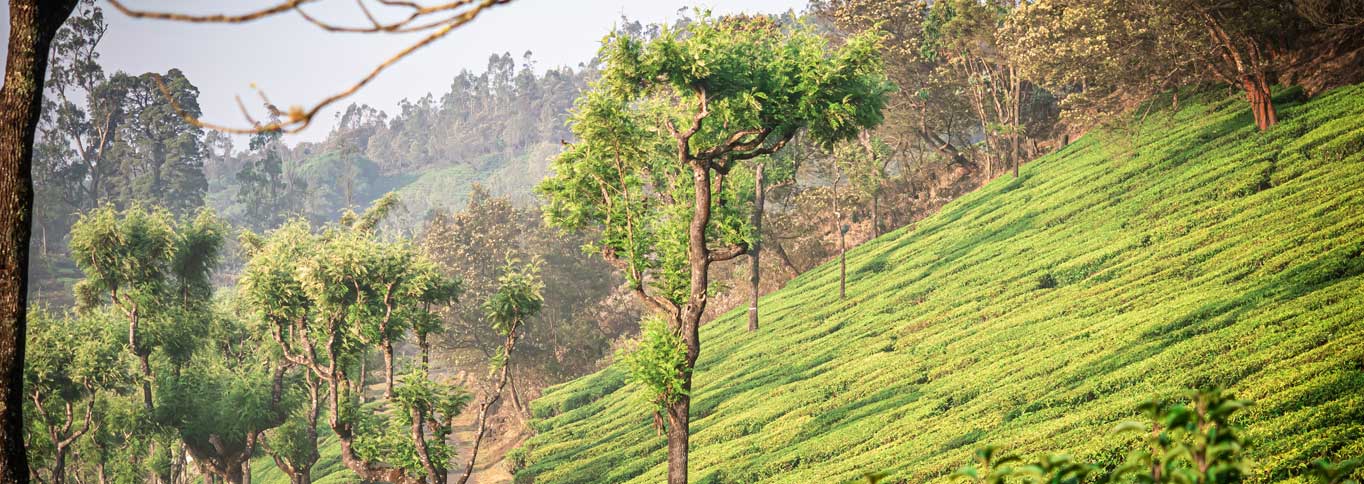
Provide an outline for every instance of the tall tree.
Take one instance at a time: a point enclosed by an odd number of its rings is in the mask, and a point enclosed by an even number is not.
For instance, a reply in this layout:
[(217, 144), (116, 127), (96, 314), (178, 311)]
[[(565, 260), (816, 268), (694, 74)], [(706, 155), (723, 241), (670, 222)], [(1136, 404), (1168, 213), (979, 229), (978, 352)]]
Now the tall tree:
[(699, 326), (710, 296), (710, 265), (744, 255), (755, 237), (749, 224), (753, 180), (734, 168), (745, 161), (777, 152), (802, 128), (821, 144), (852, 137), (860, 130), (879, 124), (888, 87), (877, 52), (877, 36), (861, 35), (834, 50), (808, 26), (780, 26), (767, 17), (717, 19), (704, 16), (683, 29), (666, 29), (647, 42), (618, 32), (605, 39), (600, 55), (605, 63), (601, 79), (579, 99), (571, 123), (578, 140), (553, 162), (554, 174), (539, 187), (548, 198), (547, 219), (566, 229), (601, 228), (596, 247), (625, 273), (632, 290), (650, 307), (664, 315), (686, 349), (680, 367), (663, 370), (677, 375), (681, 386), (666, 396), (669, 484), (687, 483), (691, 374), (700, 351)]
[(0, 484), (28, 483), (29, 470), (24, 443), (23, 387), (29, 258), (29, 247), (32, 224), (33, 203), (32, 166), (35, 132), (39, 123), (42, 95), (51, 43), (62, 24), (76, 6), (77, 0), (44, 1), (40, 0), (14, 0), (9, 2), (10, 32), (3, 87), (0, 87), (0, 235), (0, 351), (0, 445)]
[(485, 315), (490, 326), (505, 338), (501, 351), (495, 359), (494, 369), (500, 370), (498, 381), (492, 391), (486, 394), (479, 406), (478, 425), (467, 462), (458, 482), (464, 484), (469, 480), (476, 462), (483, 438), (487, 431), (490, 411), (500, 400), (511, 378), (512, 354), (528, 320), (538, 314), (543, 304), (542, 290), (543, 284), (540, 279), (538, 262), (523, 264), (514, 259), (510, 259), (504, 264), (497, 291), (484, 302)]

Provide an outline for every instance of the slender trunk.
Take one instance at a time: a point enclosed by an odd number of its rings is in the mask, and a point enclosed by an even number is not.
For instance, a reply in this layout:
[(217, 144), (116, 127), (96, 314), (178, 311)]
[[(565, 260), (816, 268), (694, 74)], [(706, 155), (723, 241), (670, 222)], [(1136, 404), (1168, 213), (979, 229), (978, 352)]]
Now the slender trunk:
[(10, 33), (3, 86), (0, 90), (0, 232), (0, 323), (0, 413), (0, 484), (27, 483), (30, 478), (23, 433), (23, 381), (30, 240), (33, 202), (33, 190), (31, 169), (34, 137), (41, 109), (41, 100), (51, 40), (76, 4), (76, 0), (45, 1), (35, 0), (10, 0)]
[(880, 195), (879, 190), (872, 195), (871, 221), (873, 232), (873, 238), (878, 237), (882, 234), (879, 209), (879, 203)]
[(95, 471), (98, 484), (108, 484), (109, 482), (104, 461), (95, 463)]
[(360, 366), (357, 378), (357, 389), (356, 396), (362, 406), (365, 402), (364, 397), (364, 391), (366, 387), (368, 356), (368, 350), (362, 349), (360, 352)]
[(430, 345), (428, 339), (428, 335), (422, 331), (418, 331), (417, 335), (420, 351), (420, 355), (423, 368), (429, 371), (429, 367)]
[(757, 331), (759, 327), (758, 307), (759, 303), (759, 290), (761, 274), (760, 269), (761, 231), (765, 199), (764, 174), (764, 163), (757, 163), (755, 170), (755, 197), (754, 208), (751, 219), (755, 235), (755, 240), (750, 248), (749, 254), (750, 262), (750, 287), (751, 287), (748, 331)]
[(833, 229), (839, 230), (839, 299), (843, 299), (847, 296), (848, 274), (847, 251), (847, 240), (848, 226), (843, 224), (843, 208), (839, 201), (839, 180), (843, 178), (843, 173), (840, 173), (833, 181)]
[(516, 332), (518, 324), (514, 324), (508, 334), (505, 344), (506, 356), (498, 384), (492, 394), (486, 397), (480, 407), (478, 419), (478, 429), (465, 467), (459, 479), (457, 484), (466, 484), (472, 473), (481, 445), (482, 439), (486, 433), (489, 413), (494, 404), (499, 401), (504, 390), (510, 379), (510, 367), (511, 355), (516, 342)]
[(53, 457), (50, 479), (50, 484), (64, 484), (66, 480), (65, 477), (65, 469), (67, 449), (60, 445), (55, 449)]
[(833, 205), (836, 219), (835, 222), (835, 228), (838, 232), (839, 242), (840, 275), (839, 298), (842, 299), (846, 297), (846, 235), (848, 228), (843, 222), (841, 207), (838, 195), (838, 183), (842, 175), (840, 172), (833, 185)]
[(384, 397), (387, 399), (392, 398), (394, 383), (394, 352), (392, 343), (386, 339), (383, 344), (383, 353), (385, 365), (385, 386)]

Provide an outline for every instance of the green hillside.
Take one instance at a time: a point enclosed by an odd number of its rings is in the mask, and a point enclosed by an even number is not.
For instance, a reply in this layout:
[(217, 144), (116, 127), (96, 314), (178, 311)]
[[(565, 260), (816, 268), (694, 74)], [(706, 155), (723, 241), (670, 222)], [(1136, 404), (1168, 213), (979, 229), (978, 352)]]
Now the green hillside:
[[(1241, 417), (1251, 439), (1256, 481), (1296, 481), (1313, 459), (1364, 456), (1364, 124), (1364, 85), (1334, 90), (1302, 104), (1294, 91), (1278, 95), (1282, 125), (1258, 134), (1243, 98), (1224, 94), (1180, 96), (1181, 110), (1149, 114), (1138, 132), (1096, 132), (1023, 168), (1020, 180), (1005, 175), (919, 223), (865, 244), (850, 254), (848, 299), (837, 298), (837, 266), (831, 263), (806, 273), (763, 301), (764, 329), (751, 335), (742, 313), (733, 312), (704, 327), (692, 411), (691, 480), (706, 483), (829, 483), (858, 481), (863, 471), (891, 471), (890, 483), (943, 480), (984, 443), (1027, 454), (1057, 450), (1105, 463), (1119, 462), (1136, 439), (1108, 434), (1142, 400), (1192, 387), (1223, 386), (1257, 403)], [(620, 369), (611, 369), (550, 389), (533, 405), (538, 433), (526, 446), (528, 464), (517, 481), (544, 483), (664, 482), (665, 439), (653, 430), (648, 408)]]

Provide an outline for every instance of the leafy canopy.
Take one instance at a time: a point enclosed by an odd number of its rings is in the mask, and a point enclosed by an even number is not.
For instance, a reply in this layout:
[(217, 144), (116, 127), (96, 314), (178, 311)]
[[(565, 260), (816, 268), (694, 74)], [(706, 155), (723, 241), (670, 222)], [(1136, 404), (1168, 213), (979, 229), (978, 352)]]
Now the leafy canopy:
[(874, 32), (852, 37), (836, 48), (807, 24), (781, 25), (766, 17), (711, 17), (706, 15), (682, 28), (661, 30), (658, 36), (647, 41), (619, 32), (606, 36), (600, 54), (604, 64), (601, 78), (577, 101), (570, 123), (578, 140), (553, 162), (554, 173), (538, 189), (546, 199), (546, 219), (562, 229), (603, 228), (598, 241), (587, 248), (600, 251), (624, 270), (631, 285), (643, 291), (647, 280), (660, 297), (678, 305), (689, 295), (687, 229), (693, 215), (696, 169), (712, 171), (712, 200), (705, 238), (722, 247), (746, 247), (757, 237), (748, 222), (754, 181), (743, 169), (730, 176), (730, 170), (742, 162), (774, 153), (800, 130), (807, 130), (812, 140), (824, 144), (854, 137), (861, 130), (877, 125), (891, 85), (886, 81), (878, 52), (879, 38)]

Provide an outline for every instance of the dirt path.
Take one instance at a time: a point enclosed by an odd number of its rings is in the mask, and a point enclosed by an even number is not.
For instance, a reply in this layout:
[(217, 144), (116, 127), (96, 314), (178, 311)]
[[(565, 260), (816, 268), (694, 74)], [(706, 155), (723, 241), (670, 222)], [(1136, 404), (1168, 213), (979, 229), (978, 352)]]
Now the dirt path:
[[(485, 437), (468, 484), (509, 484), (513, 482), (513, 475), (506, 470), (505, 456), (507, 452), (519, 445), (529, 436), (524, 425), (516, 416), (514, 406), (506, 403), (510, 395), (504, 395), (493, 410), (488, 433)], [(478, 393), (469, 408), (453, 422), (451, 442), (458, 453), (451, 466), (450, 482), (456, 482), (467, 463), (477, 429), (477, 406), (483, 396)], [(459, 372), (452, 380), (472, 389), (476, 387), (465, 372)]]

